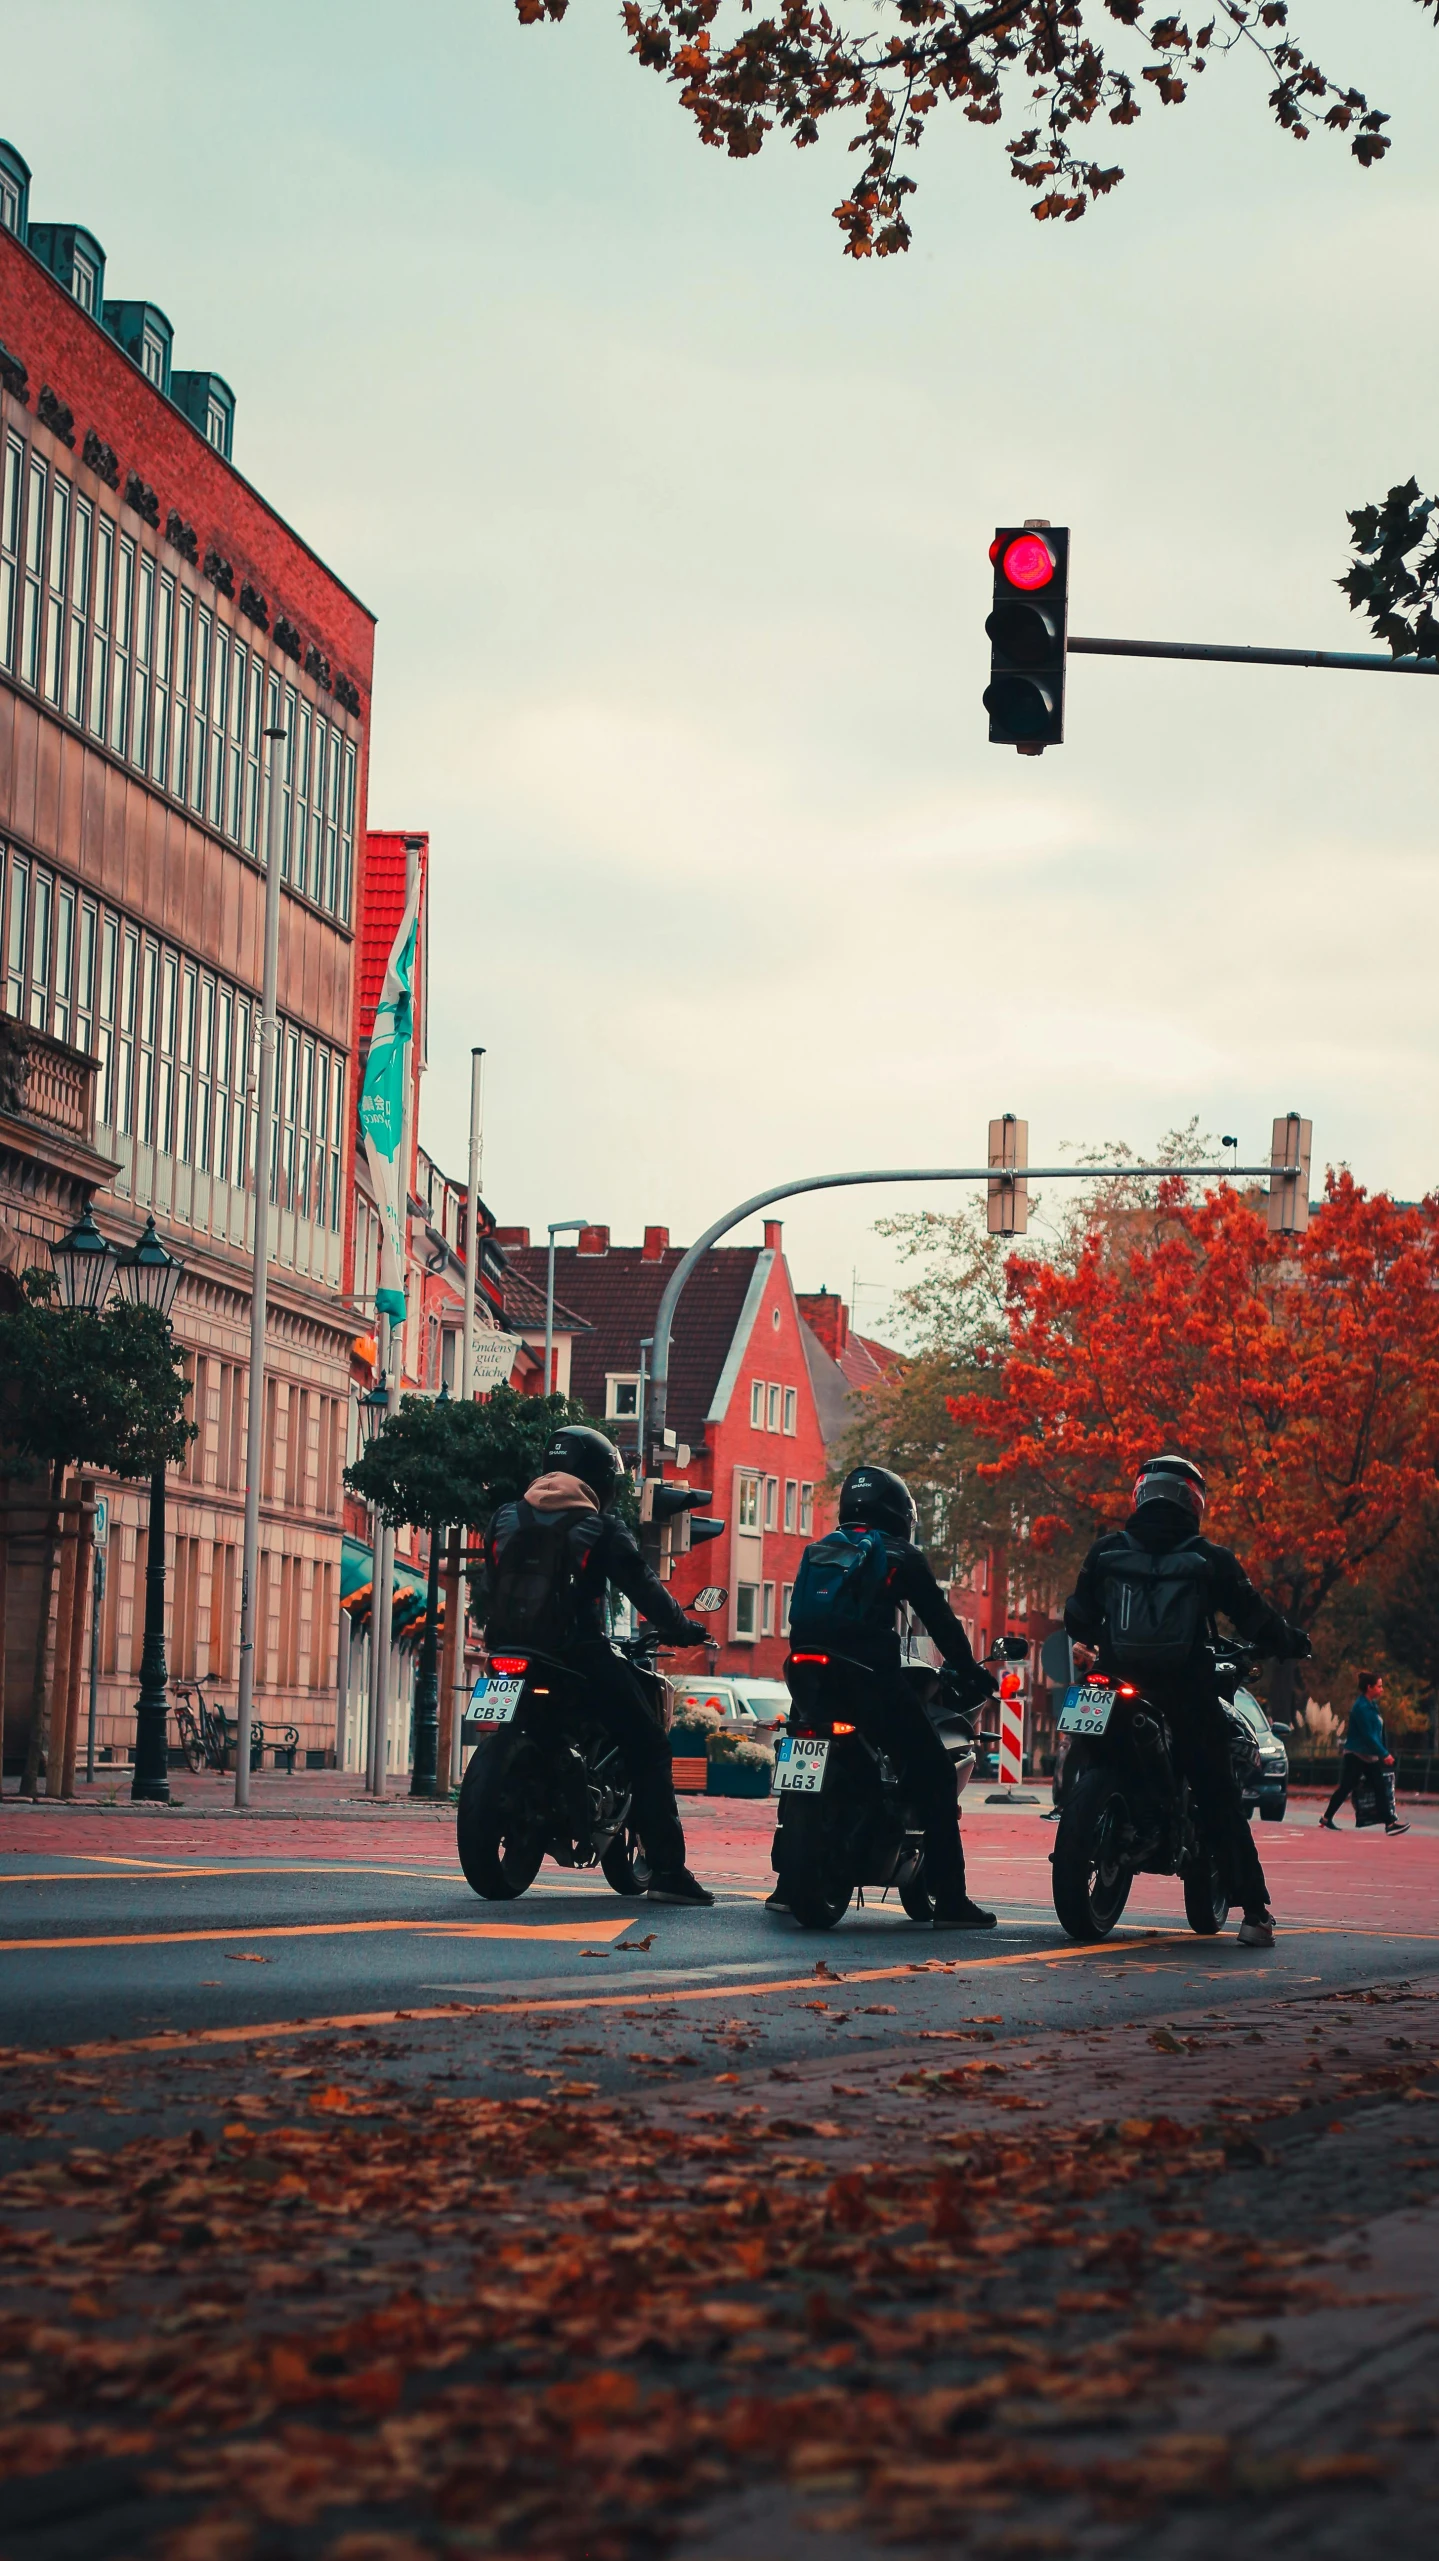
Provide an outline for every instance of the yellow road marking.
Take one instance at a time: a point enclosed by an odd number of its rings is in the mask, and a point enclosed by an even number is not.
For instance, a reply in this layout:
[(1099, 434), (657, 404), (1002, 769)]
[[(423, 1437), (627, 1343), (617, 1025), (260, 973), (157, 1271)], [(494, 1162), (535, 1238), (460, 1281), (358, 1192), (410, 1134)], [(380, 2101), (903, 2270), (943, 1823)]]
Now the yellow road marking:
[(621, 1917), (612, 1921), (548, 1923), (483, 1922), (471, 1924), (400, 1919), (387, 1919), (153, 1933), (91, 1934), (54, 1938), (26, 1937), (0, 1941), (0, 1952), (53, 1951), (210, 1943), (223, 1940), (261, 1940), (396, 1932), (448, 1937), (576, 1942), (597, 1936), (615, 1937), (633, 1924), (629, 1918)]
[(91, 1875), (82, 1870), (0, 1875), (0, 1885), (61, 1881), (71, 1882), (172, 1881), (177, 1878), (297, 1875), (334, 1876), (376, 1876), (455, 1884), (464, 1881), (459, 1867), (446, 1871), (427, 1871), (404, 1867), (381, 1867), (359, 1863), (304, 1862), (254, 1866), (223, 1865), (205, 1866), (175, 1864), (163, 1867), (147, 1867), (144, 1873), (119, 1879), (105, 1874)]
[(935, 1967), (967, 1974), (1016, 1965), (1151, 1952), (1158, 1946), (1195, 1946), (1192, 1932), (1172, 1934), (1144, 1933), (1123, 1941), (1113, 1940), (975, 1960), (931, 1960), (880, 1969), (853, 1969), (829, 1982), (812, 1971), (802, 1976), (760, 1983), (731, 1982), (720, 1985), (480, 2003), (453, 2001), (439, 2006), (394, 2008), (376, 2012), (198, 2030), (173, 2030), (143, 2038), (72, 2045), (48, 2050), (0, 2049), (0, 2069), (62, 2060), (99, 2059), (133, 2053), (182, 2050), (209, 2045), (248, 2042), (489, 2015), (516, 2015), (534, 2011), (565, 2011), (718, 2000), (824, 1987), (839, 1990), (867, 1983), (904, 1980)]

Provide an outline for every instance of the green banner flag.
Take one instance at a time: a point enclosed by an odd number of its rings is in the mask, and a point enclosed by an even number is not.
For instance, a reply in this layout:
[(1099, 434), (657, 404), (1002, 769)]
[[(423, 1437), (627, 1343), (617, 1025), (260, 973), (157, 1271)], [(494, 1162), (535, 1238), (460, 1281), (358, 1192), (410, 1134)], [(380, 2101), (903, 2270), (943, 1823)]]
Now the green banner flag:
[(418, 872), (391, 952), (375, 1017), (359, 1105), (359, 1118), (381, 1223), (381, 1250), (376, 1312), (401, 1325), (405, 1319), (406, 1213), (407, 1168), (401, 1161), (406, 1087), (414, 1029), (414, 978), (420, 887)]

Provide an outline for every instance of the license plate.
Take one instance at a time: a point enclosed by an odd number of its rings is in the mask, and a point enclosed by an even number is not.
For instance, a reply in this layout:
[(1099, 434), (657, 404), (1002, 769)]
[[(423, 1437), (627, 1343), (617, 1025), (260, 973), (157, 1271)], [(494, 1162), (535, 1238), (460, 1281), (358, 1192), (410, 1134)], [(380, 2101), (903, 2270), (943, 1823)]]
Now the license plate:
[(777, 1746), (773, 1792), (789, 1791), (817, 1793), (822, 1786), (830, 1745), (828, 1739), (788, 1737), (782, 1737)]
[(523, 1694), (524, 1682), (522, 1678), (492, 1678), (476, 1686), (472, 1710), (479, 1722), (490, 1724), (500, 1724), (513, 1720)]
[(1060, 1730), (1073, 1735), (1093, 1737), (1102, 1736), (1106, 1730), (1114, 1702), (1114, 1693), (1108, 1686), (1095, 1684), (1071, 1688), (1066, 1694), (1059, 1720)]

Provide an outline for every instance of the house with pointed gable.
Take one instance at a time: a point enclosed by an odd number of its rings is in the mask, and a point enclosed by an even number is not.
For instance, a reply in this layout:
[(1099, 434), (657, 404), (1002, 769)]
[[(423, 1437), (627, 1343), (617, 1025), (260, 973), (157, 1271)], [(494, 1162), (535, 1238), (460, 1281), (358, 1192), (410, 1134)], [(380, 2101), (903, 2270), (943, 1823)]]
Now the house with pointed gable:
[[(712, 1493), (711, 1514), (725, 1522), (724, 1534), (677, 1559), (671, 1589), (683, 1606), (708, 1584), (727, 1588), (727, 1607), (712, 1624), (719, 1632), (718, 1670), (778, 1678), (786, 1655), (789, 1599), (804, 1546), (829, 1525), (825, 1447), (807, 1349), (807, 1335), (784, 1255), (781, 1222), (768, 1220), (761, 1245), (712, 1248), (692, 1275), (678, 1305), (672, 1349), (669, 1417), (682, 1457), (670, 1473)], [(649, 1226), (640, 1245), (613, 1245), (608, 1227), (593, 1226), (556, 1252), (556, 1296), (584, 1325), (568, 1339), (568, 1391), (615, 1428), (628, 1458), (638, 1456), (643, 1369), (661, 1295), (683, 1253), (663, 1226)], [(504, 1304), (509, 1320), (528, 1331), (536, 1292), (544, 1295), (547, 1253), (525, 1230), (501, 1227), (493, 1240), (505, 1257)]]

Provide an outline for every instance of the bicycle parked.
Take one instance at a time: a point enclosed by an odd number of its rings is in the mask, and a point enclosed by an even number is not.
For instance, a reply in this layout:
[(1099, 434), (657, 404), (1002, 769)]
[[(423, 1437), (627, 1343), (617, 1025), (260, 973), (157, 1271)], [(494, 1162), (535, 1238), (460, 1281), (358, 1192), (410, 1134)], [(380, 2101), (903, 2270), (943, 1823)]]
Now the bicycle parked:
[[(233, 1769), (237, 1730), (217, 1702), (212, 1704), (205, 1696), (205, 1683), (216, 1676), (206, 1673), (189, 1682), (173, 1683), (180, 1748), (187, 1768), (194, 1774), (206, 1767), (225, 1774)], [(278, 1764), (282, 1756), (290, 1775), (294, 1770), (300, 1731), (290, 1724), (278, 1730), (278, 1738), (273, 1744)], [(262, 1769), (267, 1729), (256, 1719), (251, 1724), (250, 1766), (253, 1772)]]

